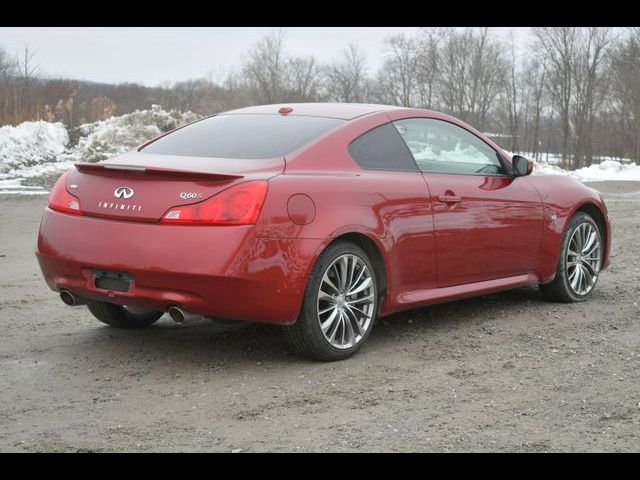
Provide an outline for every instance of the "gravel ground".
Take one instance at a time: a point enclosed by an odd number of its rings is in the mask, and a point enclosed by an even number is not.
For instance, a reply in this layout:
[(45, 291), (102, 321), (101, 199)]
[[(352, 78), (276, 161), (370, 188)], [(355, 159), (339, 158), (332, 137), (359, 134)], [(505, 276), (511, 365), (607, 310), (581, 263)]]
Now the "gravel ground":
[(593, 185), (604, 193), (615, 226), (611, 268), (601, 274), (594, 297), (582, 304), (556, 304), (544, 302), (535, 286), (399, 314), (380, 320), (363, 350), (350, 360), (337, 363), (311, 363), (287, 354), (278, 328), (247, 324), (222, 324), (206, 321), (180, 326), (165, 317), (145, 331), (118, 331), (99, 324), (84, 307), (66, 308), (42, 280), (34, 254), (36, 232), (46, 197), (0, 197), (0, 320), (3, 332), (0, 342), (0, 450), (5, 451), (622, 451), (640, 451), (640, 182), (604, 182)]

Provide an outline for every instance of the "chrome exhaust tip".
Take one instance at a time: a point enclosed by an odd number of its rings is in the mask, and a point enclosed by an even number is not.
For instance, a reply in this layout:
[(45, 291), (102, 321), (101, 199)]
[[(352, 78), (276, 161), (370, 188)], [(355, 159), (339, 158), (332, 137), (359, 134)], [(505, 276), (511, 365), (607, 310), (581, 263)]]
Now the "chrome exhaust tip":
[(173, 306), (168, 309), (169, 316), (177, 323), (182, 324), (187, 321), (195, 320), (201, 318), (201, 315), (195, 314), (188, 311), (178, 306)]
[(60, 297), (63, 302), (64, 303), (69, 306), (75, 306), (82, 305), (86, 304), (86, 300), (83, 299), (76, 296), (68, 290), (60, 290)]

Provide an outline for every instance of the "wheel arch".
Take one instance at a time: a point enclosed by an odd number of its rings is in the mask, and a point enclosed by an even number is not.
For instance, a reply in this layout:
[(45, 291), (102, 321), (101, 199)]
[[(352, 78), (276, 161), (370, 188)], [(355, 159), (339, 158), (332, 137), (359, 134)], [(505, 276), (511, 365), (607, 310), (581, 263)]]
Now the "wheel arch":
[(583, 212), (587, 214), (592, 217), (600, 229), (603, 239), (605, 245), (608, 245), (608, 240), (609, 233), (607, 230), (607, 224), (605, 214), (597, 204), (590, 202), (585, 202), (576, 208), (572, 213), (569, 218), (569, 220), (579, 212)]

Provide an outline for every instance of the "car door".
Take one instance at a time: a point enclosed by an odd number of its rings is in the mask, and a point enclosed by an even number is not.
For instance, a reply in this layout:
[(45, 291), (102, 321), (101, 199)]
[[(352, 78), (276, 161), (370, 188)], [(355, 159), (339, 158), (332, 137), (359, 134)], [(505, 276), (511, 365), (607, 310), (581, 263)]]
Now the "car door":
[(389, 247), (386, 255), (389, 267), (387, 273), (389, 290), (393, 295), (435, 288), (436, 284), (435, 251), (435, 243), (432, 212), (429, 193), (423, 177), (399, 133), (392, 124), (387, 123), (366, 132), (351, 142), (348, 148), (350, 156), (367, 173), (361, 176), (372, 196), (371, 204), (380, 223), (380, 231), (384, 233), (384, 243)]
[(428, 185), (431, 197), (435, 234), (437, 281), (439, 287), (453, 286), (534, 272), (542, 234), (543, 210), (539, 194), (526, 178), (508, 175), (498, 152), (479, 137), (464, 128), (444, 120), (429, 118), (398, 119), (394, 124), (407, 144)]

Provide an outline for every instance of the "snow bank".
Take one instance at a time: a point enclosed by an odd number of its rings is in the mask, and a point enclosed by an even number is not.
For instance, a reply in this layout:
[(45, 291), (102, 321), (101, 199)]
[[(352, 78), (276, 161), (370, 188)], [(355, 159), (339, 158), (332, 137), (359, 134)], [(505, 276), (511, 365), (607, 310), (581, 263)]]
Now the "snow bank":
[(14, 172), (20, 171), (39, 164), (56, 161), (56, 158), (64, 152), (69, 140), (68, 132), (62, 123), (51, 123), (43, 121), (25, 122), (17, 126), (8, 126), (0, 127), (0, 175), (7, 176)]
[(640, 181), (640, 166), (634, 163), (626, 164), (613, 160), (605, 160), (599, 164), (588, 166), (568, 173), (583, 181), (605, 181), (609, 180), (630, 181)]
[[(533, 174), (540, 175), (549, 175), (556, 174), (572, 176), (583, 182), (604, 181), (640, 181), (640, 166), (632, 162), (627, 162), (623, 163), (617, 160), (614, 160), (609, 157), (599, 157), (594, 160), (600, 160), (600, 163), (574, 170), (565, 170), (558, 166), (560, 160), (557, 155), (550, 155), (548, 156), (543, 154), (546, 160), (534, 161), (534, 167)], [(533, 158), (525, 153), (522, 155), (528, 158)]]
[[(77, 161), (97, 162), (126, 152), (162, 133), (184, 124), (197, 120), (198, 116), (191, 112), (167, 111), (154, 104), (151, 109), (134, 112), (102, 121), (81, 125), (74, 132), (69, 132), (62, 123), (34, 122), (25, 122), (15, 127), (7, 126), (0, 128), (0, 194), (35, 194), (48, 193), (43, 187), (29, 184), (36, 183), (51, 183), (50, 180), (69, 168)], [(70, 143), (70, 137), (77, 137), (77, 144)], [(48, 179), (49, 181), (35, 182), (34, 179)]]

